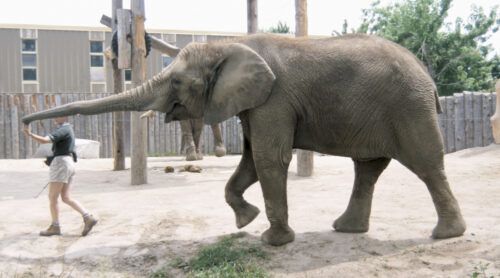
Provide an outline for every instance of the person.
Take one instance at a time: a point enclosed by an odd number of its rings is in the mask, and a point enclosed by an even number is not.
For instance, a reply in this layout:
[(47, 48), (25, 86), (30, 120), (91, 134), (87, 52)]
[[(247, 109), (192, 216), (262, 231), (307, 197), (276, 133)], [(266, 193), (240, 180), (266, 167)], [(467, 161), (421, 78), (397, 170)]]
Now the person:
[(39, 143), (52, 143), (53, 158), (49, 167), (49, 192), (50, 210), (52, 221), (51, 225), (45, 230), (40, 232), (40, 236), (46, 236), (61, 235), (61, 229), (59, 221), (59, 211), (58, 200), (60, 195), (62, 201), (81, 214), (83, 218), (84, 226), (81, 236), (86, 236), (97, 223), (97, 219), (86, 210), (77, 200), (73, 199), (70, 195), (71, 182), (75, 172), (73, 157), (74, 153), (75, 139), (74, 132), (71, 126), (67, 121), (67, 117), (60, 117), (53, 119), (58, 127), (46, 137), (31, 133), (29, 125), (25, 125), (24, 130), (25, 135), (32, 138)]

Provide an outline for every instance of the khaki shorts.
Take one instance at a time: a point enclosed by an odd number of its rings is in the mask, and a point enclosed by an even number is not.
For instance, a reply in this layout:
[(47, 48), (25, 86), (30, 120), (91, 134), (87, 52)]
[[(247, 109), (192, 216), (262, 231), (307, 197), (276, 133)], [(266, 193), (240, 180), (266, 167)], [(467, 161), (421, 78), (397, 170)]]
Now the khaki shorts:
[(73, 160), (71, 156), (56, 156), (53, 160), (50, 165), (49, 182), (60, 182), (69, 184), (71, 182), (72, 178), (75, 173), (75, 169)]

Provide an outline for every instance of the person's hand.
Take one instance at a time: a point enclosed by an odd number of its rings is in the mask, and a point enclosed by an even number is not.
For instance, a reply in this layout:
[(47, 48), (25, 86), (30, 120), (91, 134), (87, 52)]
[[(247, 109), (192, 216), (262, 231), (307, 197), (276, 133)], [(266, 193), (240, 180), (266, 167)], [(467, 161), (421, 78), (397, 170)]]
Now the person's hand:
[(31, 133), (29, 125), (24, 125), (24, 127), (23, 132), (24, 132), (26, 136), (30, 137), (32, 133)]

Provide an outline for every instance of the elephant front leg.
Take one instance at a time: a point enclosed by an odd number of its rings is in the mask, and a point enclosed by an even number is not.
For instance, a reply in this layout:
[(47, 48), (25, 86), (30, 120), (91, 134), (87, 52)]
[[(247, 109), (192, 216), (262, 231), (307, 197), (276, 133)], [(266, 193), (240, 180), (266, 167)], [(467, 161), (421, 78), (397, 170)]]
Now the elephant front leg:
[(201, 119), (195, 119), (191, 120), (192, 125), (193, 139), (195, 145), (196, 151), (195, 149), (197, 160), (202, 160), (203, 158), (203, 152), (202, 154), (203, 147), (202, 138), (201, 140), (204, 125), (203, 118), (199, 118)]
[(181, 150), (186, 152), (186, 160), (189, 161), (197, 160), (196, 149), (196, 148), (193, 137), (193, 131), (192, 127), (191, 120), (181, 120), (180, 123), (182, 135), (182, 146)]
[(333, 226), (336, 231), (343, 232), (358, 233), (367, 232), (369, 228), (369, 219), (371, 211), (371, 206), (374, 188), (374, 185), (380, 175), (390, 162), (390, 159), (386, 158), (381, 158), (369, 161), (358, 161), (354, 160), (355, 168), (355, 180), (350, 200), (346, 211), (334, 222)]
[(230, 205), (234, 212), (236, 217), (236, 225), (238, 228), (242, 228), (254, 220), (261, 211), (256, 207), (244, 200), (243, 195), (247, 188), (249, 187), (258, 180), (249, 142), (245, 138), (244, 143), (244, 148), (242, 157), (238, 167), (227, 183), (225, 190), (225, 194), (226, 202)]
[[(279, 246), (285, 244), (294, 240), (295, 236), (294, 231), (289, 227), (288, 222), (287, 193), (287, 175), (288, 167), (292, 157), (292, 148), (291, 144), (284, 144), (284, 142), (276, 142), (273, 137), (269, 142), (258, 147), (254, 145), (252, 141), (254, 159), (258, 176), (263, 192), (267, 217), (270, 223), (270, 228), (263, 233), (261, 239), (266, 243), (275, 246)], [(290, 141), (291, 137), (286, 139)]]
[(222, 136), (222, 132), (220, 126), (221, 125), (217, 123), (217, 124), (210, 125), (214, 136), (214, 148), (215, 154), (217, 157), (221, 157), (226, 155), (226, 149), (223, 142)]

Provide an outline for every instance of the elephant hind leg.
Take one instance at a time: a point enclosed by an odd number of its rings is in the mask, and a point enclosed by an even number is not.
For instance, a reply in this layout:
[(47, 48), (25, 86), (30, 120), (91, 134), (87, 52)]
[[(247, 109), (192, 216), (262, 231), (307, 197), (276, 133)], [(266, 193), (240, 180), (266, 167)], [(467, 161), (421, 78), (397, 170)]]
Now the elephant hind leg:
[(425, 167), (418, 167), (412, 166), (408, 167), (426, 184), (432, 198), (438, 217), (438, 222), (432, 233), (432, 237), (437, 239), (461, 236), (466, 231), (466, 225), (461, 213), (459, 205), (452, 192), (446, 177), (442, 163), (435, 165), (428, 165)]
[(454, 237), (463, 235), (466, 229), (466, 225), (461, 213), (457, 200), (454, 198), (443, 170), (435, 172), (433, 171), (425, 174), (420, 178), (426, 183), (428, 189), (431, 194), (434, 203), (438, 214), (438, 224), (433, 230), (432, 237), (437, 239)]
[(391, 159), (387, 158), (379, 158), (368, 161), (364, 161), (354, 160), (355, 168), (355, 179), (352, 194), (346, 211), (334, 222), (333, 227), (336, 231), (343, 232), (358, 233), (367, 232), (369, 228), (369, 219), (371, 211), (371, 206), (374, 188), (374, 185), (381, 174), (387, 166)]
[(406, 137), (409, 142), (404, 142), (403, 147), (399, 161), (418, 176), (426, 185), (432, 198), (438, 217), (438, 222), (431, 235), (435, 238), (447, 238), (460, 236), (465, 232), (466, 226), (461, 213), (458, 203), (451, 190), (445, 173), (443, 160), (444, 156), (443, 146), (440, 133), (438, 128), (435, 124), (433, 128), (427, 128), (425, 131), (416, 129), (415, 134), (410, 134)]

